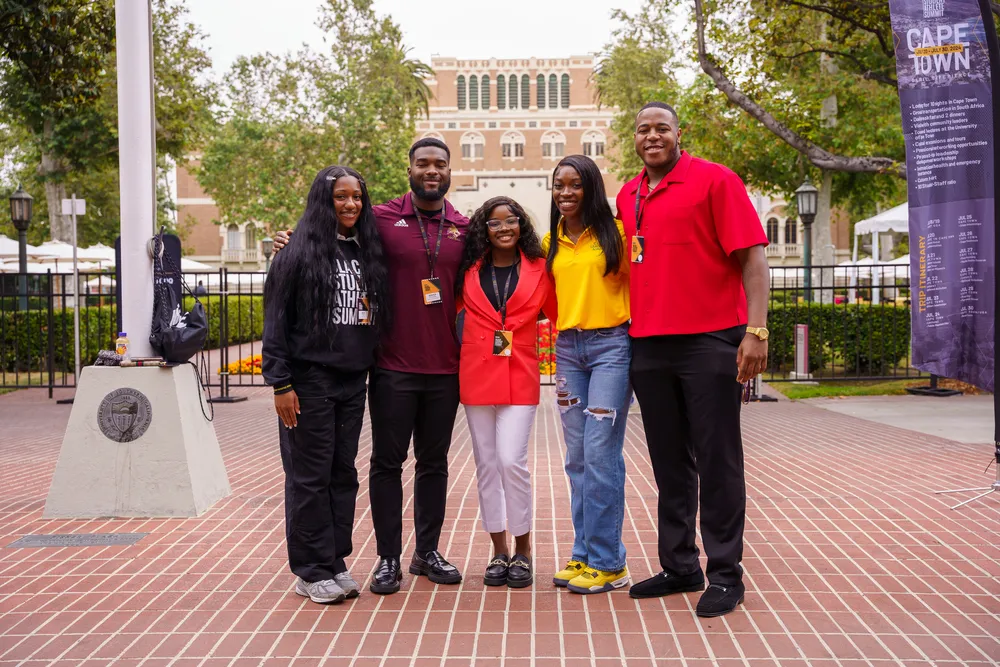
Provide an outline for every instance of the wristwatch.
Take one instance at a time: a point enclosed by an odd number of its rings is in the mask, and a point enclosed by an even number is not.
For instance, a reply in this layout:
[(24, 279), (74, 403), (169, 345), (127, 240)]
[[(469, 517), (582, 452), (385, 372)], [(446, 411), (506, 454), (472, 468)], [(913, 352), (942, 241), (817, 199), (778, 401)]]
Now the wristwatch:
[(752, 334), (756, 336), (762, 341), (766, 341), (769, 336), (769, 330), (765, 327), (755, 327), (747, 326), (746, 331), (747, 333)]

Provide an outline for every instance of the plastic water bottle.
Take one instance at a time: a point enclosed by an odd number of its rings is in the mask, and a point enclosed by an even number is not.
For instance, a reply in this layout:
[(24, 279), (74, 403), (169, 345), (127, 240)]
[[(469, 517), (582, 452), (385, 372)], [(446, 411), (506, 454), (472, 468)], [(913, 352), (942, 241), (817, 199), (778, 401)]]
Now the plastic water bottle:
[(116, 342), (116, 352), (123, 360), (127, 360), (130, 358), (129, 351), (129, 345), (130, 343), (126, 332), (119, 332)]

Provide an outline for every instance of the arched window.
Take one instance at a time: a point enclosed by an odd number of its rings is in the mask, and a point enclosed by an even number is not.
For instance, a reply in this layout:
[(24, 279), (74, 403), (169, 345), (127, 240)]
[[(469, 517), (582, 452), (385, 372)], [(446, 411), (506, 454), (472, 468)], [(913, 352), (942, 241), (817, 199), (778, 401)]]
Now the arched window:
[(518, 91), (518, 79), (517, 75), (511, 75), (509, 78), (509, 84), (508, 88), (509, 96), (509, 101), (508, 108), (514, 110), (518, 108), (518, 102), (519, 98)]
[(466, 80), (464, 75), (459, 75), (457, 78), (457, 105), (459, 110), (464, 110), (466, 107)]
[(484, 74), (481, 78), (481, 109), (488, 111), (490, 108), (491, 103), (490, 92), (490, 77)]
[(563, 74), (561, 77), (561, 108), (568, 109), (570, 105), (570, 78), (568, 74)]
[(542, 74), (538, 74), (536, 82), (536, 87), (537, 107), (540, 109), (544, 109), (546, 100), (545, 91), (545, 76)]
[(514, 131), (509, 131), (503, 135), (501, 142), (502, 154), (503, 158), (508, 159), (523, 158), (524, 152), (525, 138), (520, 132)]
[(521, 109), (527, 109), (530, 107), (530, 80), (528, 75), (524, 74), (521, 78)]
[(239, 228), (236, 224), (230, 224), (227, 228), (227, 241), (226, 245), (228, 249), (241, 249), (241, 236)]
[(795, 218), (787, 218), (785, 224), (785, 244), (797, 244), (797, 224)]
[(257, 240), (256, 228), (252, 223), (248, 223), (244, 229), (245, 241), (245, 249), (251, 249), (256, 248)]
[(605, 149), (605, 135), (601, 132), (592, 130), (586, 133), (583, 138), (582, 144), (583, 150), (583, 155), (591, 157), (599, 157), (604, 155)]
[(475, 132), (466, 132), (461, 139), (461, 152), (463, 159), (482, 159), (484, 155), (485, 140), (482, 134)]
[(478, 81), (476, 75), (471, 75), (469, 78), (469, 107), (471, 110), (475, 110), (479, 108), (479, 98)]
[(548, 108), (553, 109), (559, 108), (558, 91), (558, 80), (556, 74), (550, 74), (548, 78)]
[(778, 233), (779, 227), (777, 218), (768, 218), (766, 225), (766, 234), (769, 243), (778, 243)]
[(497, 79), (497, 103), (498, 109), (502, 110), (506, 108), (506, 79), (504, 75), (500, 74)]
[(444, 141), (444, 137), (440, 133), (431, 131), (433, 132), (427, 132), (422, 135), (421, 138), (432, 138)]
[(565, 136), (560, 132), (552, 131), (544, 134), (542, 140), (542, 152), (543, 158), (562, 158), (565, 154)]

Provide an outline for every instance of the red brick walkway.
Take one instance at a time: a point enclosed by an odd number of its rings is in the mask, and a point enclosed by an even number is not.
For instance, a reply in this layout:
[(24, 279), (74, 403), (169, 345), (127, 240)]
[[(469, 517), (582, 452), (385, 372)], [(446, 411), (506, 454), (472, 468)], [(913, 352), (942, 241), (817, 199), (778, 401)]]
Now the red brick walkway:
[[(234, 493), (200, 518), (181, 520), (50, 521), (39, 518), (70, 408), (47, 401), (39, 391), (21, 391), (0, 398), (0, 665), (244, 666), (315, 665), (541, 666), (736, 665), (916, 665), (997, 664), (1000, 659), (1000, 498), (995, 497), (954, 512), (934, 489), (980, 485), (991, 448), (952, 443), (788, 402), (748, 406), (745, 418), (749, 503), (745, 563), (748, 590), (745, 608), (722, 619), (700, 620), (694, 614), (695, 594), (635, 602), (622, 593), (585, 597), (554, 589), (547, 581), (569, 553), (568, 483), (561, 467), (563, 452), (557, 414), (547, 400), (539, 412), (531, 453), (536, 493), (536, 586), (526, 590), (485, 589), (481, 579), (490, 547), (478, 524), (473, 460), (464, 419), (455, 429), (450, 497), (441, 550), (467, 574), (461, 587), (440, 587), (406, 576), (401, 594), (380, 598), (365, 591), (358, 600), (324, 608), (293, 595), (284, 556), (281, 469), (277, 453), (275, 420), (267, 394), (254, 390), (248, 402), (217, 406), (216, 424)], [(636, 580), (656, 571), (655, 493), (637, 413), (632, 413), (626, 446), (628, 511), (624, 530), (630, 568)], [(20, 535), (60, 532), (150, 532), (134, 547), (4, 548)], [(367, 490), (367, 462), (372, 440), (366, 429), (358, 458), (362, 477), (352, 570), (366, 584), (375, 556)], [(404, 552), (413, 547), (407, 520)]]

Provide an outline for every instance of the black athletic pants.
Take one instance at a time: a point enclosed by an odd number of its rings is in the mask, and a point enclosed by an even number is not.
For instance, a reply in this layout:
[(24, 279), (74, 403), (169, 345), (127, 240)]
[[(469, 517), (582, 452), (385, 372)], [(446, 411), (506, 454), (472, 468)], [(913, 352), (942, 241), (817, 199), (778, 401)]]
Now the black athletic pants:
[(293, 367), (293, 385), (299, 398), (300, 410), (297, 427), (289, 429), (279, 422), (279, 439), (285, 478), (286, 541), (291, 571), (308, 583), (329, 579), (347, 570), (345, 559), (352, 551), (352, 533), (359, 482), (355, 463), (365, 407), (365, 383), (367, 372), (341, 374), (319, 366)]
[(706, 334), (634, 338), (631, 379), (641, 410), (645, 434), (658, 492), (658, 552), (662, 570), (679, 576), (699, 571), (699, 552), (695, 542), (695, 524), (700, 494), (702, 539), (708, 560), (707, 575), (709, 582), (728, 586), (742, 581), (743, 538), (746, 507), (744, 464), (740, 422), (741, 386), (737, 382), (737, 351), (746, 327), (739, 327)]
[(402, 510), (403, 506), (402, 469), (408, 453), (411, 436), (416, 460), (415, 467), (413, 510), (416, 550), (422, 553), (437, 549), (445, 514), (448, 485), (448, 455), (459, 402), (458, 374), (439, 375), (406, 373), (376, 368), (372, 373), (369, 389), (373, 439), (370, 473), (370, 498), (378, 552), (381, 557), (400, 557), (402, 550)]

